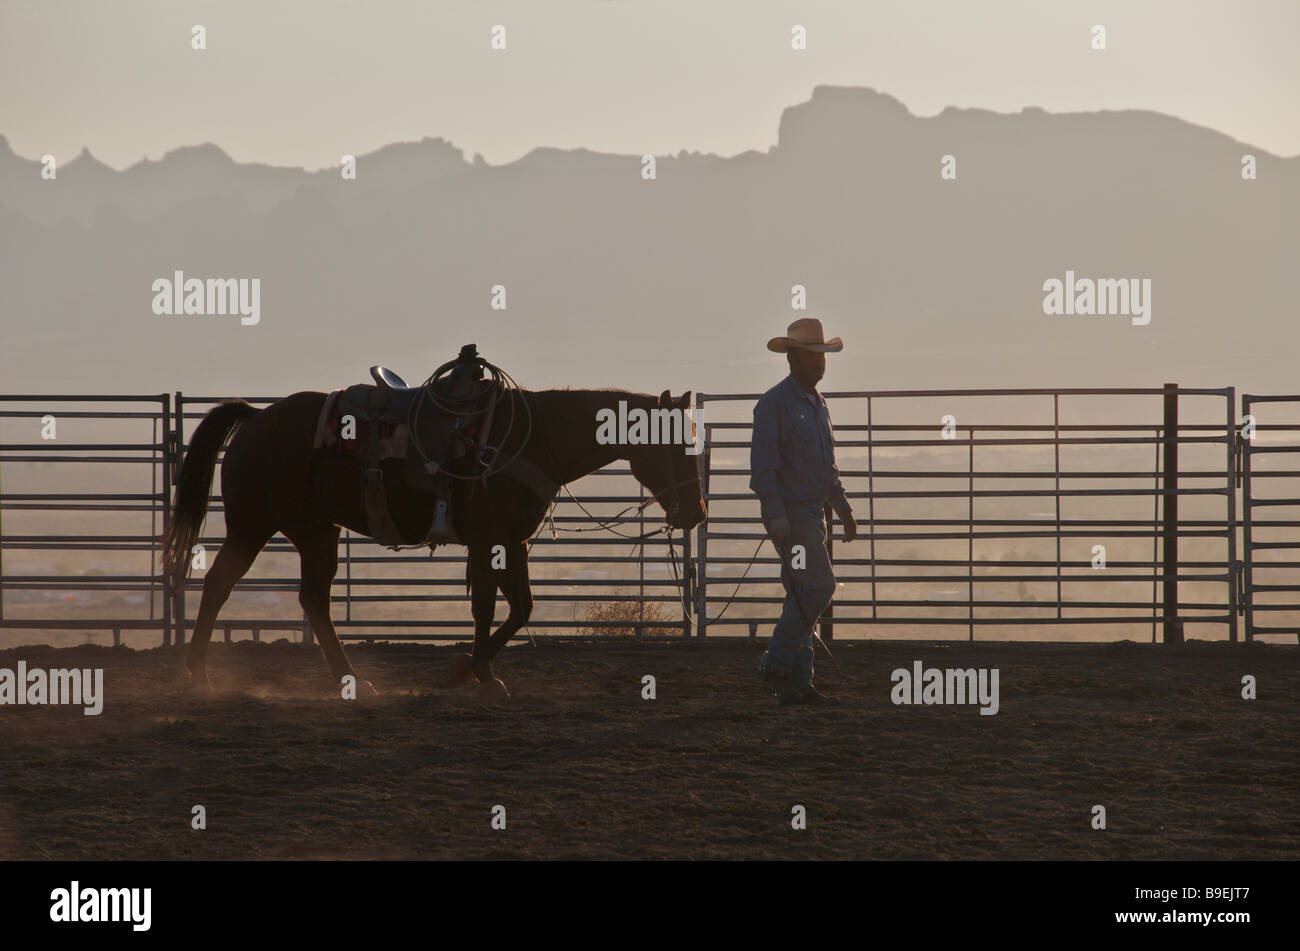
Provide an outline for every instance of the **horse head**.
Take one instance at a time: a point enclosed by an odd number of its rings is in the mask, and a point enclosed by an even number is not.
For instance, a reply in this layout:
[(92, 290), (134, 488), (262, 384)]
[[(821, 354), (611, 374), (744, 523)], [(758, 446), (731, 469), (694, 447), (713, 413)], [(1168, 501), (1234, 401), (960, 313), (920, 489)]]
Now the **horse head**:
[[(665, 511), (668, 526), (686, 531), (700, 524), (708, 516), (704, 500), (697, 454), (686, 452), (694, 445), (702, 445), (703, 432), (695, 433), (695, 423), (686, 415), (690, 405), (690, 390), (675, 400), (666, 389), (658, 398), (656, 410), (667, 419), (680, 418), (682, 438), (677, 440), (662, 439), (660, 445), (648, 445), (629, 459), (634, 476), (652, 492), (651, 499)], [(671, 427), (664, 425), (662, 429), (667, 432)]]

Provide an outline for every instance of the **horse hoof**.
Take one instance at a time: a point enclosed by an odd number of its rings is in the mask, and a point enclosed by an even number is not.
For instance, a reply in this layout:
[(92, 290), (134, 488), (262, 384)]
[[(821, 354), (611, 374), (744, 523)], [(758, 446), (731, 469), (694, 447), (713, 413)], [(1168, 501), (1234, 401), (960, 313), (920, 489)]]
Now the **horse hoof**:
[(504, 684), (499, 678), (495, 678), (490, 681), (480, 683), (478, 690), (478, 696), (483, 699), (492, 699), (509, 698), (510, 694)]
[(461, 686), (474, 679), (472, 668), (472, 657), (468, 654), (458, 654), (453, 657), (451, 663), (451, 673), (447, 682), (446, 686), (452, 688)]

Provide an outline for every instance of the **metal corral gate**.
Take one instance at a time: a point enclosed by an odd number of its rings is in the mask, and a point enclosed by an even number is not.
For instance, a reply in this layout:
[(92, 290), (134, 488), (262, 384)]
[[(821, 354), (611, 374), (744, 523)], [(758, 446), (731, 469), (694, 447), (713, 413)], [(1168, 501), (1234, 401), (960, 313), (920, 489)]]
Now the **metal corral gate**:
[[(1245, 613), (1246, 638), (1300, 630), (1298, 562), (1270, 556), (1300, 549), (1300, 519), (1262, 519), (1261, 514), (1300, 502), (1300, 490), (1277, 496), (1258, 487), (1300, 474), (1263, 463), (1299, 451), (1298, 426), (1251, 420), (1257, 403), (1300, 403), (1300, 396), (1241, 397), (1248, 436), (1234, 419), (1235, 389), (1181, 389), (1168, 385), (1162, 389), (1019, 389), (829, 393), (844, 480), (860, 520), (861, 541), (831, 547), (842, 589), (822, 622), (823, 637), (850, 624), (890, 637), (889, 626), (964, 625), (972, 639), (977, 625), (1046, 625), (1060, 638), (1076, 626), (1120, 625), (1180, 636), (1184, 625), (1216, 625), (1236, 641), (1238, 614)], [(168, 502), (187, 432), (216, 400), (173, 394), (139, 396), (0, 396), (0, 629), (42, 629), (162, 632), (164, 642), (181, 641), (188, 626), (186, 593), (202, 586), (199, 577), (173, 597), (161, 572), (160, 541), (169, 523)], [(532, 555), (537, 606), (531, 628), (656, 631), (703, 636), (713, 628), (751, 633), (773, 621), (782, 592), (748, 483), (748, 439), (754, 395), (697, 395), (707, 442), (700, 463), (711, 517), (670, 554), (662, 537), (632, 543), (597, 533), (553, 536), (544, 525)], [(341, 636), (353, 639), (468, 638), (461, 549), (396, 556), (364, 538), (346, 535), (333, 598)], [(297, 592), (297, 555), (278, 535), (238, 590), (256, 599)], [(595, 473), (574, 490), (601, 518), (646, 496), (623, 467)], [(263, 601), (275, 607), (225, 611), (217, 626), (229, 638), (232, 630), (310, 630), (294, 602)], [(561, 528), (590, 527), (590, 519), (562, 494), (554, 519)], [(85, 551), (108, 554), (103, 563), (72, 572), (59, 562)], [(212, 552), (221, 543), (219, 498), (202, 542)], [(80, 604), (86, 593), (108, 597), (121, 612)], [(57, 417), (59, 439), (40, 438), (45, 416)], [(94, 513), (108, 530), (86, 532), (85, 513)], [(579, 608), (612, 608), (616, 614), (578, 617)], [(13, 464), (38, 466), (22, 485)], [(1014, 424), (986, 415), (1001, 404)], [(88, 485), (66, 476), (79, 463)], [(1242, 518), (1238, 521), (1235, 485), (1242, 490)], [(137, 473), (124, 488), (117, 472)], [(1257, 624), (1257, 610), (1278, 623)]]
[[(899, 391), (826, 393), (836, 431), (840, 472), (860, 524), (860, 540), (851, 546), (830, 545), (841, 589), (821, 623), (823, 638), (844, 625), (964, 625), (971, 640), (978, 625), (1050, 624), (1058, 631), (1095, 624), (1149, 625), (1153, 641), (1159, 624), (1168, 640), (1182, 638), (1184, 624), (1227, 625), (1230, 640), (1237, 640), (1237, 576), (1234, 389), (1188, 389), (1169, 384), (1161, 389), (1089, 388)], [(755, 395), (700, 395), (696, 402), (708, 435), (702, 466), (711, 518), (698, 530), (695, 611), (701, 636), (716, 625), (747, 626), (750, 634), (773, 622), (783, 595), (776, 575), (777, 559), (763, 540), (757, 502), (748, 486), (748, 452)], [(1013, 424), (986, 417), (987, 404), (1016, 404)], [(1195, 419), (1178, 418), (1194, 400), (1202, 404)], [(988, 548), (1001, 547), (1001, 558), (991, 558)]]
[[(0, 395), (0, 629), (106, 631), (118, 642), (123, 630), (159, 631), (168, 640), (174, 624), (161, 565), (160, 542), (168, 527), (172, 468), (164, 463), (164, 451), (174, 423), (169, 394), (134, 396), (70, 395)], [(100, 531), (86, 531), (86, 512), (95, 514)]]
[[(1259, 634), (1300, 634), (1300, 604), (1295, 597), (1300, 588), (1296, 574), (1300, 564), (1294, 555), (1279, 560), (1270, 555), (1300, 552), (1300, 521), (1294, 512), (1300, 505), (1300, 489), (1296, 488), (1300, 473), (1291, 461), (1300, 450), (1300, 423), (1262, 422), (1256, 418), (1259, 404), (1290, 404), (1293, 412), (1300, 396), (1241, 396), (1242, 426), (1238, 434), (1239, 458), (1239, 483), (1242, 489), (1243, 568), (1240, 599), (1244, 605), (1247, 641)], [(1263, 613), (1271, 623), (1258, 623), (1256, 613)], [(1289, 479), (1291, 488), (1276, 488)], [(1267, 494), (1258, 497), (1256, 490), (1262, 487)], [(1270, 433), (1280, 434), (1277, 439), (1267, 438)]]

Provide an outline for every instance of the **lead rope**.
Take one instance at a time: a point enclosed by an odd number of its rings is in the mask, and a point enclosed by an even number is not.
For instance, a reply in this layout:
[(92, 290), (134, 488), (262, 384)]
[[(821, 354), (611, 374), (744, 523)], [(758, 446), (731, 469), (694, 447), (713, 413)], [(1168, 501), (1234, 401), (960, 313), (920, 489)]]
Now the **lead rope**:
[[(837, 675), (837, 679), (842, 683), (851, 683), (849, 679), (844, 676), (831, 650), (820, 636), (817, 626), (810, 621), (796, 586), (792, 583), (787, 586), (795, 600), (802, 618), (831, 661)], [(763, 545), (769, 539), (765, 536), (760, 541), (732, 592), (718, 614), (706, 623), (714, 623), (721, 619), (737, 595), (741, 585), (756, 561)], [(773, 546), (777, 551), (781, 564), (783, 583), (788, 570), (791, 583), (793, 581), (792, 569), (788, 569), (783, 555), (779, 547), (774, 542)]]

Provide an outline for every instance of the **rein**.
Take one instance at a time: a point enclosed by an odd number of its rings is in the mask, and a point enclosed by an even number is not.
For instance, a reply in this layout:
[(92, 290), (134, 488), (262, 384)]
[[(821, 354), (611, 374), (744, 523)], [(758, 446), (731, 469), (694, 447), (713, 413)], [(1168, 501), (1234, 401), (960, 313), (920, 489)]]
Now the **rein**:
[[(637, 519), (644, 509), (671, 490), (677, 495), (676, 490), (685, 485), (699, 484), (698, 477), (676, 482), (641, 502), (629, 506), (607, 519), (601, 519), (585, 507), (572, 493), (566, 485), (562, 486), (569, 498), (590, 518), (596, 521), (596, 525), (585, 528), (558, 528), (554, 523), (553, 514), (554, 506), (548, 519), (551, 523), (553, 537), (556, 532), (573, 533), (582, 533), (607, 529), (622, 538), (638, 541), (661, 534), (671, 535), (673, 528), (666, 524), (652, 531), (633, 536), (616, 531), (613, 526)], [(670, 509), (665, 505), (667, 517), (673, 515), (680, 506), (676, 504)], [(626, 515), (629, 511), (635, 514)]]

